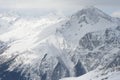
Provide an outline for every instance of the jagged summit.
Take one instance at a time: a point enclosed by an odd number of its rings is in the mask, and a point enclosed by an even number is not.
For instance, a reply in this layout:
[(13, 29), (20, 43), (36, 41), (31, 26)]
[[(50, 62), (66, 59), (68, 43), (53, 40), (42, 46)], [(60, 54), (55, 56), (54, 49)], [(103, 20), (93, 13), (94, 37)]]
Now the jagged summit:
[(93, 6), (88, 6), (86, 7), (85, 7), (77, 12), (76, 14), (80, 15), (87, 14), (85, 15), (89, 14), (93, 14), (95, 17), (95, 13), (97, 15), (101, 15), (108, 16), (108, 15), (99, 9)]
[(112, 17), (108, 15), (99, 9), (93, 6), (89, 6), (85, 7), (81, 10), (77, 12), (73, 15), (71, 16), (74, 17), (78, 18), (85, 17), (89, 19), (94, 21), (95, 22), (99, 21), (101, 17), (102, 18), (110, 21), (112, 21)]

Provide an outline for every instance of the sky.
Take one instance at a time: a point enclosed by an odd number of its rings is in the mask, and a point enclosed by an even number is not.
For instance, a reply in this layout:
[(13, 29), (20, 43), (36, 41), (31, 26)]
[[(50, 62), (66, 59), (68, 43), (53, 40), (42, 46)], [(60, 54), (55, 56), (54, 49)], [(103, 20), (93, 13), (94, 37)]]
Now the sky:
[(70, 14), (76, 12), (76, 11), (81, 9), (85, 6), (94, 6), (102, 10), (108, 14), (113, 16), (116, 17), (120, 17), (120, 0), (0, 0), (0, 10), (8, 9), (19, 10), (23, 10), (27, 12), (31, 11), (34, 12), (41, 12), (41, 14), (47, 13), (51, 11), (60, 11), (64, 13), (65, 14)]

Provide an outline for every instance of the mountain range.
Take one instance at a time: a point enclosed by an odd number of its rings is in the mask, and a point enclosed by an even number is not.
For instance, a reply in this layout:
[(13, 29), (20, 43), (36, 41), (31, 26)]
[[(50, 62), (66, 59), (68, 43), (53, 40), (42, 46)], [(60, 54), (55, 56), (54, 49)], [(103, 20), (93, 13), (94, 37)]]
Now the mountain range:
[[(97, 8), (93, 7), (86, 7), (79, 11), (68, 17), (62, 16), (63, 15), (51, 14), (40, 18), (28, 18), (30, 17), (25, 18), (20, 16), (16, 14), (15, 15), (11, 15), (6, 13), (0, 13), (0, 80), (118, 80), (120, 79), (119, 74), (120, 76), (120, 20), (119, 18), (115, 18), (108, 15), (102, 11)], [(66, 78), (66, 77), (70, 77), (71, 78)]]

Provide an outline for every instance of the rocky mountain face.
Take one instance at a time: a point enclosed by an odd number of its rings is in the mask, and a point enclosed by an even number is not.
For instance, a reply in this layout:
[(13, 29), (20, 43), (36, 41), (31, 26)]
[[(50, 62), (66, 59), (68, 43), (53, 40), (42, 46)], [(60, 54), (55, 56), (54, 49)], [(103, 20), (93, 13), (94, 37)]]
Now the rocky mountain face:
[[(70, 17), (66, 18), (51, 17), (39, 19), (37, 18), (28, 19), (24, 18), (16, 17), (13, 23), (9, 26), (9, 30), (2, 31), (0, 35), (0, 80), (14, 80), (12, 79), (19, 80), (58, 80), (65, 77), (77, 77), (95, 70), (97, 69), (99, 72), (111, 70), (113, 72), (117, 70), (118, 71), (119, 71), (120, 61), (120, 28), (119, 19), (114, 18), (106, 14), (100, 10), (96, 8), (92, 7), (88, 7), (81, 10), (74, 14)], [(4, 20), (8, 21), (9, 17), (5, 18), (4, 19), (2, 15), (0, 20)], [(1, 22), (0, 22), (0, 24), (6, 24)], [(13, 19), (9, 18), (12, 20), (13, 22)]]

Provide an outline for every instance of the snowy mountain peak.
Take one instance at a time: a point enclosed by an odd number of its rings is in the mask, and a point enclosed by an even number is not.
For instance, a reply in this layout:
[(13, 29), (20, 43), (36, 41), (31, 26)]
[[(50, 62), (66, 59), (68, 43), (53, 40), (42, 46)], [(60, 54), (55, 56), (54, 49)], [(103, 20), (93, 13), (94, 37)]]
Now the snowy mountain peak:
[(90, 20), (95, 21), (93, 22), (98, 22), (101, 18), (107, 20), (112, 21), (112, 17), (103, 12), (99, 9), (93, 6), (88, 6), (84, 8), (73, 15), (72, 18), (76, 17), (76, 18), (80, 19), (81, 17), (88, 18)]

